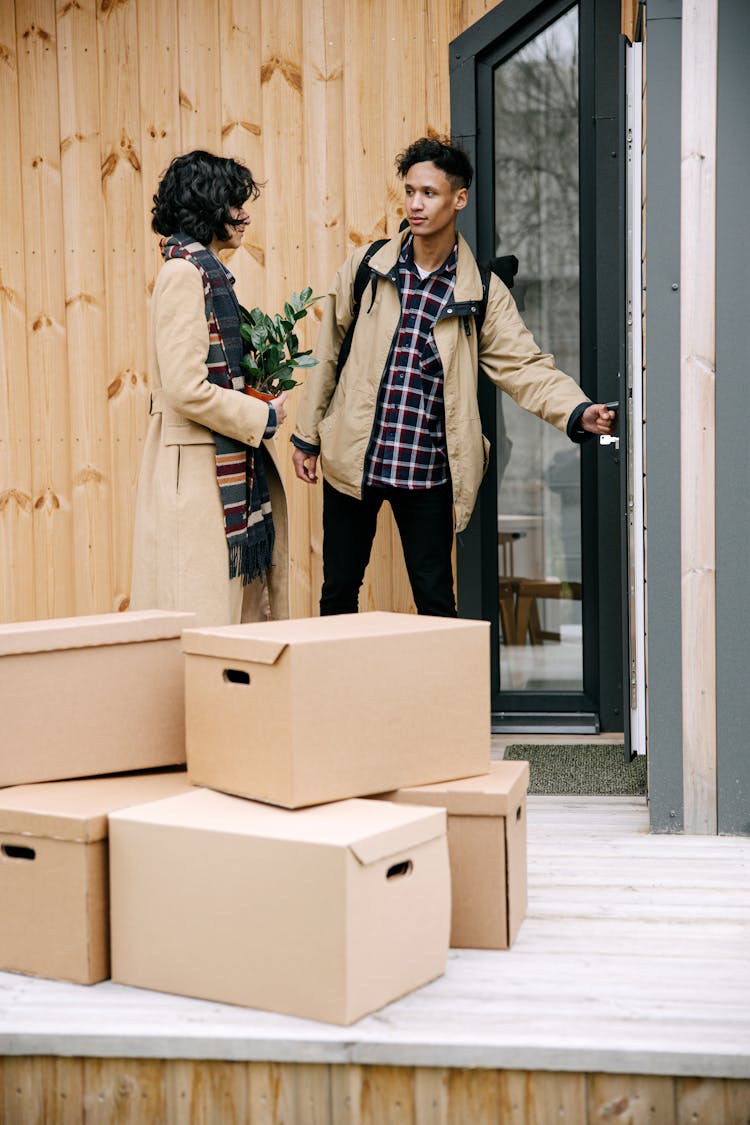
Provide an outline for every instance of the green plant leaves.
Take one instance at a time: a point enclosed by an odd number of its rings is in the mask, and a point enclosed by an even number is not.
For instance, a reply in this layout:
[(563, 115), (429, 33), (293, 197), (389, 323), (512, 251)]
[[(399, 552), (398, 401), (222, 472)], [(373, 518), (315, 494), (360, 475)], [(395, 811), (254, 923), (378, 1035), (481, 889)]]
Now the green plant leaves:
[(248, 384), (264, 392), (278, 394), (297, 385), (297, 381), (291, 377), (295, 368), (311, 368), (319, 363), (310, 350), (301, 351), (299, 338), (294, 331), (295, 324), (307, 316), (307, 308), (320, 298), (313, 297), (312, 287), (307, 287), (295, 293), (284, 303), (283, 314), (276, 313), (272, 318), (257, 307), (249, 311), (240, 305), (241, 319), (240, 331), (245, 351), (241, 363)]

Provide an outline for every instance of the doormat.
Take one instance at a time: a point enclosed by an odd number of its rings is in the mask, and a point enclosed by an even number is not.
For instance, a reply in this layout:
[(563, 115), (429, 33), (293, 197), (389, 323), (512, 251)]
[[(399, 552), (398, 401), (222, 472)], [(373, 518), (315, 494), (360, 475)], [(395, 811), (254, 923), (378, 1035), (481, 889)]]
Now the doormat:
[(548, 795), (613, 795), (646, 796), (646, 757), (640, 754), (629, 763), (625, 764), (622, 744), (512, 744), (505, 749), (504, 758), (529, 761), (530, 767), (529, 793)]

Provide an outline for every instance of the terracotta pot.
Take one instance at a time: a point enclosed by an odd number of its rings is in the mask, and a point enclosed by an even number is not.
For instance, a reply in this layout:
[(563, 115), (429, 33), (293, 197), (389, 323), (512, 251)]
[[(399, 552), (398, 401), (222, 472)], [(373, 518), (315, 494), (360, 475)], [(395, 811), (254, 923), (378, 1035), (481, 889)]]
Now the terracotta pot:
[(262, 392), (251, 386), (246, 385), (244, 389), (246, 394), (266, 402), (270, 402), (277, 396), (273, 393)]

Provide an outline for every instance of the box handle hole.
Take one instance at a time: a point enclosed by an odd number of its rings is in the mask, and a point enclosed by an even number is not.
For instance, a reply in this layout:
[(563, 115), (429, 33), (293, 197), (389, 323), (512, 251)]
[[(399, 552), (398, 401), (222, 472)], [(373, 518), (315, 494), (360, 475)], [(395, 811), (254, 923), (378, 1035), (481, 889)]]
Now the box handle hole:
[(395, 864), (388, 868), (386, 876), (387, 880), (397, 879), (407, 875), (413, 870), (413, 865), (411, 860), (408, 860)]
[(250, 681), (250, 676), (248, 672), (237, 669), (228, 668), (223, 670), (223, 678), (225, 682), (245, 685), (249, 685)]
[(7, 857), (13, 859), (30, 860), (34, 860), (36, 854), (33, 848), (17, 845), (7, 844), (3, 844), (1, 848), (2, 854)]
[(523, 812), (522, 806), (517, 807), (516, 816), (516, 821), (520, 821), (522, 817), (522, 810)]

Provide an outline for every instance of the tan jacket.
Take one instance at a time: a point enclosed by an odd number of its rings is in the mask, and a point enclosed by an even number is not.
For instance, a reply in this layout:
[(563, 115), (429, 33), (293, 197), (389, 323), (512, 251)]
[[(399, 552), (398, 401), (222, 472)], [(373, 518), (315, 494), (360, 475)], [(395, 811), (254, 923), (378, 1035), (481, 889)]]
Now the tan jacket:
[[(482, 299), (481, 277), (469, 246), (459, 234), (457, 270), (453, 300), (434, 327), (434, 340), (443, 365), (447, 449), (453, 488), (456, 530), (460, 532), (468, 523), (488, 461), (489, 441), (482, 435), (477, 398), (478, 367), (521, 406), (565, 432), (571, 412), (587, 398), (575, 381), (555, 368), (552, 357), (541, 352), (523, 322), (508, 290), (493, 273), (490, 282), (486, 314), (479, 344), (479, 360), (471, 311)], [(340, 268), (325, 304), (316, 351), (320, 363), (307, 378), (298, 407), (295, 436), (311, 447), (320, 447), (322, 471), (327, 481), (341, 492), (360, 498), (366, 455), (374, 423), (378, 392), (400, 317), (400, 299), (397, 287), (388, 277), (396, 267), (404, 236), (400, 235), (381, 247), (369, 264), (379, 276), (374, 304), (370, 309), (371, 288), (365, 290), (348, 360), (337, 387), (335, 377), (338, 351), (352, 316), (354, 277), (367, 248), (358, 249)], [(466, 336), (464, 317), (468, 315), (471, 334)]]
[[(229, 580), (227, 545), (217, 479), (213, 430), (254, 447), (260, 446), (268, 419), (268, 406), (257, 399), (212, 385), (207, 378), (206, 360), (209, 344), (201, 277), (194, 265), (184, 259), (172, 259), (163, 265), (154, 287), (151, 311), (151, 417), (143, 451), (136, 504), (131, 609), (155, 608), (196, 612), (198, 625), (238, 624), (238, 579)], [(289, 617), (288, 518), (286, 500), (273, 439), (263, 444), (275, 530), (274, 565), (268, 575), (272, 617)]]

